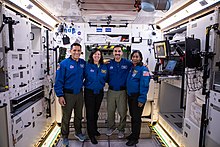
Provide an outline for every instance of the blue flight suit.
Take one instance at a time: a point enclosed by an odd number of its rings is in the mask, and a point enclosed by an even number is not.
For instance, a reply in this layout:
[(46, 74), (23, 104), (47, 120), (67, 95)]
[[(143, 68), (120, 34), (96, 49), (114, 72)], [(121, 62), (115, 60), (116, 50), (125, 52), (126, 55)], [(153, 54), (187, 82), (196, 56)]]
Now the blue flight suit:
[(110, 62), (111, 63), (107, 64), (109, 73), (108, 76), (108, 80), (109, 88), (112, 90), (116, 91), (125, 90), (126, 88), (126, 83), (128, 72), (129, 72), (132, 65), (132, 62), (126, 59), (122, 58), (120, 62), (119, 63), (114, 60), (115, 59), (110, 60)]
[(127, 84), (126, 82), (127, 88), (127, 93), (130, 97), (133, 94), (139, 94), (138, 101), (138, 102), (145, 103), (147, 99), (146, 98), (146, 94), (147, 94), (149, 89), (150, 77), (149, 70), (144, 66), (135, 66), (134, 68), (133, 66), (129, 72), (127, 79)]
[(88, 63), (86, 64), (85, 73), (85, 79), (84, 84), (85, 88), (84, 91), (85, 105), (86, 109), (87, 127), (87, 132), (90, 139), (94, 138), (98, 134), (97, 128), (98, 114), (102, 101), (104, 94), (103, 88), (105, 85), (107, 78), (107, 66), (103, 64), (98, 65), (90, 63)]
[[(131, 68), (127, 78), (127, 88), (128, 100), (129, 110), (131, 118), (131, 130), (132, 132), (130, 136), (129, 135), (130, 140), (134, 140), (132, 141), (138, 142), (139, 136), (140, 136), (141, 124), (141, 118), (145, 103), (146, 103), (148, 90), (149, 90), (150, 77), (149, 70), (144, 66), (137, 66), (139, 65), (136, 66)], [(140, 103), (139, 102), (143, 104), (141, 107), (137, 105)]]
[(102, 90), (105, 85), (107, 78), (107, 66), (103, 64), (102, 63), (99, 67), (95, 64), (88, 63), (86, 66), (85, 71), (85, 79), (84, 84), (85, 88), (89, 89), (94, 91), (94, 94), (99, 94), (100, 90)]
[(117, 127), (118, 130), (122, 132), (124, 132), (126, 124), (127, 106), (126, 87), (126, 81), (128, 73), (129, 72), (132, 65), (132, 62), (126, 59), (123, 58), (119, 61), (121, 62), (116, 62), (115, 59), (110, 60), (110, 62), (111, 63), (107, 64), (108, 68), (108, 82), (109, 86), (107, 102), (107, 106), (108, 118), (107, 117), (108, 124), (108, 128), (109, 130), (113, 130), (115, 127), (115, 112), (117, 107), (117, 113), (118, 111), (120, 117), (120, 121)]
[(59, 67), (56, 73), (56, 78), (54, 87), (56, 95), (59, 97), (62, 96), (64, 96), (64, 91), (66, 91), (70, 93), (77, 94), (81, 92), (83, 86), (84, 72), (84, 68), (86, 63), (83, 59), (79, 59), (78, 62), (77, 62), (70, 57), (61, 62)]
[(56, 76), (54, 88), (57, 97), (64, 97), (66, 104), (60, 108), (62, 108), (62, 113), (61, 130), (62, 138), (68, 138), (69, 132), (69, 124), (71, 117), (73, 108), (74, 110), (74, 122), (75, 134), (81, 134), (82, 132), (81, 127), (82, 129), (82, 116), (83, 102), (84, 104), (82, 91), (84, 76), (84, 70), (86, 63), (83, 59), (79, 59), (78, 61), (74, 60), (70, 57), (66, 59), (65, 59), (61, 62), (59, 67), (56, 73)]

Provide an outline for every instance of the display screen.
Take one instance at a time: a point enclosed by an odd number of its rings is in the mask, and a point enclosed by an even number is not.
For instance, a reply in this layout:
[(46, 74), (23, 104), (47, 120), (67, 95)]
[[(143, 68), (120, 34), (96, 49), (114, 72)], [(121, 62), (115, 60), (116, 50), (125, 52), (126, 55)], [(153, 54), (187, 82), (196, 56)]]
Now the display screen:
[(173, 72), (174, 69), (176, 65), (177, 61), (173, 60), (169, 60), (165, 68), (166, 71)]
[(168, 54), (167, 56), (168, 53), (169, 43), (166, 39), (166, 41), (154, 42), (154, 46), (155, 58), (158, 59), (163, 59), (167, 58)]

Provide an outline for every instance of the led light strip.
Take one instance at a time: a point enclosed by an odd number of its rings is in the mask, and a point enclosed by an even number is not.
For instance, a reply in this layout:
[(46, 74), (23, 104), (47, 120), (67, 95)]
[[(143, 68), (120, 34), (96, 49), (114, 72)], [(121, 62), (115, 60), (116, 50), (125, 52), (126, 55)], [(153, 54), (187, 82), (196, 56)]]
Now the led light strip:
[[(28, 16), (30, 14), (34, 16), (35, 17), (36, 17), (43, 22), (50, 28), (54, 28), (54, 27), (59, 21), (60, 20), (56, 19), (57, 18), (51, 15), (49, 15), (47, 14), (51, 12), (47, 12), (46, 14), (45, 10), (46, 12), (45, 8), (43, 11), (42, 9), (38, 7), (40, 4), (37, 6), (35, 4), (37, 4), (37, 1), (34, 5), (32, 2), (28, 0), (10, 0), (8, 1), (14, 4), (18, 7), (27, 12), (28, 12)], [(5, 3), (8, 4), (9, 4), (10, 7), (10, 3)], [(24, 14), (26, 14), (25, 11)]]
[(185, 19), (191, 16), (197, 15), (195, 14), (198, 12), (204, 10), (213, 5), (219, 3), (219, 0), (208, 0), (204, 1), (208, 4), (202, 6), (200, 3), (203, 0), (198, 0), (192, 3), (191, 1), (187, 2), (187, 3), (191, 4), (189, 5), (187, 4), (185, 8), (179, 9), (177, 9), (176, 13), (170, 13), (173, 15), (169, 15), (161, 20), (155, 23), (160, 26), (162, 30), (165, 30), (174, 24), (180, 22)]
[(60, 133), (60, 128), (57, 124), (55, 127), (45, 141), (41, 147), (52, 147), (55, 142), (57, 138)]
[(55, 143), (56, 143), (60, 136), (60, 134), (61, 128), (55, 123), (54, 125), (56, 126), (51, 126), (46, 132), (41, 139), (42, 140), (37, 141), (39, 142), (37, 143), (33, 146), (38, 147), (53, 147)]
[(158, 135), (162, 141), (164, 143), (166, 147), (178, 147), (178, 145), (176, 145), (176, 144), (167, 134), (161, 127), (158, 123), (154, 126), (153, 125), (153, 130), (155, 130), (155, 131)]

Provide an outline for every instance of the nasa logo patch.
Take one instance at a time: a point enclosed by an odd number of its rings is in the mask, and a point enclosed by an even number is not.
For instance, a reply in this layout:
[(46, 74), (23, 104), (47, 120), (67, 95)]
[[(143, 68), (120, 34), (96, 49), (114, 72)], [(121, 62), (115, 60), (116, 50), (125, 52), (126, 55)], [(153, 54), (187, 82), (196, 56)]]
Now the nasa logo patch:
[(73, 69), (75, 67), (72, 65), (70, 65), (70, 69)]

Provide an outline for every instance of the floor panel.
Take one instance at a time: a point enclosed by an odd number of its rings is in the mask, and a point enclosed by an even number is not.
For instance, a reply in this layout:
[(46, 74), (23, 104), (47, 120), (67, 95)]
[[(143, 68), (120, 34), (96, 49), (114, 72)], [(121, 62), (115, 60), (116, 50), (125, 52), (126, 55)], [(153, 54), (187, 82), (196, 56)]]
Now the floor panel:
[[(127, 140), (125, 138), (123, 139), (118, 139), (117, 135), (118, 131), (116, 131), (109, 137), (105, 135), (107, 129), (105, 124), (99, 124), (99, 129), (98, 129), (101, 134), (101, 136), (95, 138), (98, 140), (98, 144), (97, 145), (93, 145), (88, 138), (85, 142), (81, 142), (79, 141), (74, 137), (74, 130), (72, 127), (71, 129), (69, 137), (70, 141), (70, 147), (127, 147), (126, 144)], [(152, 135), (147, 123), (142, 123), (142, 125), (140, 137), (139, 142), (136, 146), (137, 147), (158, 147), (153, 139), (151, 139), (152, 137)], [(127, 123), (125, 131), (125, 136), (128, 136), (130, 133), (130, 123)], [(60, 142), (59, 140), (57, 147), (62, 147), (62, 141), (60, 138)], [(84, 124), (83, 127), (82, 131), (86, 133), (86, 129)]]

